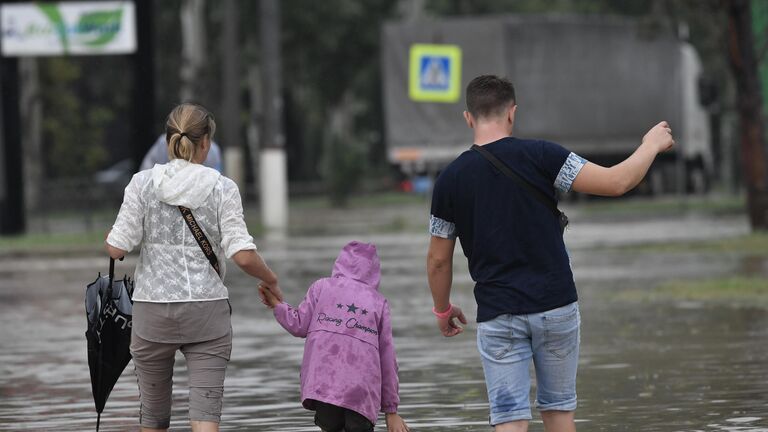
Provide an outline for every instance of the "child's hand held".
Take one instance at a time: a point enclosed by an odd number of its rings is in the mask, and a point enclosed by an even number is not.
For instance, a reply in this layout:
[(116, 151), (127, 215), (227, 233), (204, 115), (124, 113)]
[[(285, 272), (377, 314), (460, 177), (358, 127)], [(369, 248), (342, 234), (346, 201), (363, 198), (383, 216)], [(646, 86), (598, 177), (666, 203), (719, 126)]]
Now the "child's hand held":
[(387, 413), (385, 417), (388, 432), (409, 432), (410, 430), (407, 425), (405, 421), (396, 413)]
[(260, 284), (258, 288), (260, 297), (261, 297), (262, 303), (269, 307), (273, 309), (281, 302), (272, 292), (269, 287), (262, 284)]

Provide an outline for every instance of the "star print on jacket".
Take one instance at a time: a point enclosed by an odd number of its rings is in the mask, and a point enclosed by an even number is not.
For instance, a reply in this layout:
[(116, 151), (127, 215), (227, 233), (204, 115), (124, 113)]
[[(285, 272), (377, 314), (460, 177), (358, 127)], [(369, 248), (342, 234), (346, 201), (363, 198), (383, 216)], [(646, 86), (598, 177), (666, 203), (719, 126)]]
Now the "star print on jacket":
[(366, 315), (368, 314), (368, 310), (364, 309), (362, 309), (361, 313), (362, 315)]
[(350, 312), (354, 314), (356, 314), (356, 309), (357, 311), (358, 307), (357, 308), (353, 302), (351, 305), (347, 305), (348, 309), (348, 312)]

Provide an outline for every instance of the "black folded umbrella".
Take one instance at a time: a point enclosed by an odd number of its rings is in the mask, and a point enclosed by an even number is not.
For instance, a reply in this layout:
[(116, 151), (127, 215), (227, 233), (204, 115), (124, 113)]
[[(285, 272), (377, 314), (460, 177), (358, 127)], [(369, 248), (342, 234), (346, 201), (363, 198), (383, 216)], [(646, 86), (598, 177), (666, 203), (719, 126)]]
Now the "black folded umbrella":
[(121, 280), (114, 281), (114, 259), (110, 259), (109, 276), (102, 276), (100, 272), (98, 278), (86, 287), (85, 304), (88, 325), (86, 333), (89, 366), (94, 400), (97, 413), (97, 421), (96, 430), (99, 430), (100, 416), (111, 391), (131, 358), (129, 349), (131, 336), (132, 318), (132, 305), (133, 281), (126, 276)]

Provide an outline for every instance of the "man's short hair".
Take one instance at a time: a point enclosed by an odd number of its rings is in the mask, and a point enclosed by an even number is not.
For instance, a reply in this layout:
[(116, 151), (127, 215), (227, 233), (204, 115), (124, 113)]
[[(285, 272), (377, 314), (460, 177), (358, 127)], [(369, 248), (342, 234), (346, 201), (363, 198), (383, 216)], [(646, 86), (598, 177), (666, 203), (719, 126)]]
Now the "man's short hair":
[(482, 75), (475, 78), (467, 85), (466, 92), (466, 97), (467, 111), (477, 118), (491, 117), (502, 114), (506, 109), (515, 104), (515, 93), (513, 85), (508, 79), (498, 77), (494, 75)]

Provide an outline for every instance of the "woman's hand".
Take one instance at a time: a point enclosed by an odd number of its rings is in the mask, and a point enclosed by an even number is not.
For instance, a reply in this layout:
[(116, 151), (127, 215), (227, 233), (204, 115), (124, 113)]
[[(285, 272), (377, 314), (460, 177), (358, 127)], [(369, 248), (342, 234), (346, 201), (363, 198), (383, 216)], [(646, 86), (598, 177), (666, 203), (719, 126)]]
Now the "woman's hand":
[[(264, 304), (272, 309), (274, 309), (281, 302), (279, 298), (274, 294), (272, 290), (273, 288), (268, 286), (262, 282), (258, 287), (259, 294), (262, 302)], [(276, 285), (273, 287), (279, 291), (279, 287)]]
[(260, 255), (254, 250), (240, 250), (231, 257), (239, 267), (248, 274), (262, 280), (261, 284), (271, 291), (271, 293), (277, 297), (279, 301), (283, 301), (283, 296), (282, 292), (279, 288), (277, 275), (268, 267)]
[(108, 254), (111, 258), (116, 260), (121, 259), (127, 254), (127, 251), (117, 248), (113, 246), (106, 242), (106, 240), (112, 230), (106, 232), (104, 246), (105, 244), (105, 249)]
[(262, 281), (259, 285), (259, 287), (262, 287), (268, 290), (273, 296), (277, 298), (278, 302), (284, 301), (284, 296), (279, 286), (276, 278), (274, 278), (273, 281)]

